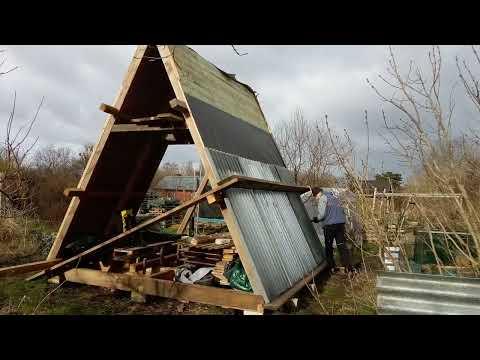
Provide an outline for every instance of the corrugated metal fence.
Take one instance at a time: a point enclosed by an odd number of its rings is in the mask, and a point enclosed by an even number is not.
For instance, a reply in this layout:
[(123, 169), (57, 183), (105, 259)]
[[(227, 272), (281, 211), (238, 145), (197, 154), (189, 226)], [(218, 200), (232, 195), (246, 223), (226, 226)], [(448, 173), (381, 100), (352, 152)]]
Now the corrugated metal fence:
[(445, 315), (449, 314), (456, 315), (480, 315), (480, 279), (466, 278), (461, 278), (449, 276), (421, 274), (389, 272), (380, 272), (377, 278), (377, 310), (378, 314), (392, 314)]

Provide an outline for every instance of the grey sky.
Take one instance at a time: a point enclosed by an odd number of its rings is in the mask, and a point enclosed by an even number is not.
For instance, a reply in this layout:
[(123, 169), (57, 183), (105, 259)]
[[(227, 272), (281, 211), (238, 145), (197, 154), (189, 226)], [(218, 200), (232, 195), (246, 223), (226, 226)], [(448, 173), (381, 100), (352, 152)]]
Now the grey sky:
[[(239, 51), (249, 53), (240, 57), (236, 55), (230, 46), (191, 46), (199, 53), (225, 71), (236, 74), (238, 80), (250, 84), (259, 94), (259, 99), (267, 119), (272, 127), (281, 120), (289, 119), (296, 107), (301, 107), (308, 119), (321, 118), (327, 113), (331, 126), (340, 131), (346, 127), (360, 148), (365, 147), (366, 134), (363, 122), (364, 110), (368, 110), (373, 150), (371, 157), (377, 170), (383, 160), (385, 170), (397, 170), (401, 169), (393, 158), (384, 152), (386, 148), (381, 138), (375, 134), (382, 126), (380, 111), (383, 106), (388, 114), (394, 114), (391, 109), (383, 104), (366, 83), (366, 77), (378, 83), (377, 74), (384, 74), (387, 64), (388, 50), (387, 46), (238, 46)], [(16, 124), (20, 125), (32, 117), (41, 98), (45, 95), (45, 102), (32, 135), (39, 136), (40, 145), (53, 144), (68, 146), (78, 150), (84, 142), (96, 142), (106, 116), (97, 109), (101, 102), (110, 104), (115, 97), (136, 46), (98, 46), (0, 46), (6, 50), (7, 60), (2, 71), (16, 65), (20, 68), (0, 78), (0, 129), (4, 130), (13, 99), (13, 92), (17, 92)], [(455, 56), (470, 58), (470, 48), (461, 46), (442, 46), (444, 82), (451, 84), (457, 80), (455, 64)], [(459, 96), (454, 126), (459, 130), (472, 125), (477, 116), (470, 105), (463, 97)], [(395, 46), (394, 50), (403, 65), (411, 58), (420, 62), (425, 61), (429, 47), (424, 46)], [(165, 160), (198, 160), (192, 147), (181, 147), (167, 153)], [(458, 86), (457, 92), (462, 95), (462, 89)]]

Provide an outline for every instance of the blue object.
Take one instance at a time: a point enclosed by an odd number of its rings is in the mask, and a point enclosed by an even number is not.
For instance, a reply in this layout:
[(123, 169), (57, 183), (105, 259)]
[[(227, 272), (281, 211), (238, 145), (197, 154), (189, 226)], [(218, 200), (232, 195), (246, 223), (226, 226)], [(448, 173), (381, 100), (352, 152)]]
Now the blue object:
[(322, 221), (324, 225), (341, 224), (346, 222), (346, 219), (343, 207), (340, 201), (340, 199), (331, 192), (324, 192), (327, 199), (327, 202), (325, 210), (325, 215)]

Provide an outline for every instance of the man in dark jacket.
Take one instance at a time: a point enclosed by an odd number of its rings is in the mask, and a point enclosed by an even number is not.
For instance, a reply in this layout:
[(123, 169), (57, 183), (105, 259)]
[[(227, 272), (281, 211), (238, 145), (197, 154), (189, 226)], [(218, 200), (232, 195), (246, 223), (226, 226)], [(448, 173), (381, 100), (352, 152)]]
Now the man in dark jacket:
[(333, 252), (333, 242), (334, 240), (339, 251), (342, 264), (347, 272), (351, 272), (352, 270), (350, 251), (346, 245), (345, 230), (345, 226), (346, 218), (344, 209), (339, 198), (331, 191), (320, 189), (318, 204), (318, 216), (313, 218), (313, 222), (322, 224), (325, 238), (325, 247), (326, 259), (331, 272), (336, 272), (337, 270), (334, 259)]

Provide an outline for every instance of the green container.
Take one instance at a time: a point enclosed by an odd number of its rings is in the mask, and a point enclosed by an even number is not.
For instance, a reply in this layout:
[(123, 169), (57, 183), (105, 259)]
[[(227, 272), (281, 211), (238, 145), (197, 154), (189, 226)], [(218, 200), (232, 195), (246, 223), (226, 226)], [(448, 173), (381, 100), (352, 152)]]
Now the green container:
[[(435, 251), (440, 261), (445, 265), (453, 265), (452, 255), (454, 256), (458, 255), (458, 252), (451, 243), (450, 237), (455, 237), (454, 233), (432, 232), (432, 241), (430, 240), (430, 234), (426, 231), (417, 231), (415, 239), (414, 262), (421, 265), (426, 264), (436, 264), (437, 262), (432, 247), (432, 242), (434, 246)], [(457, 233), (468, 245), (473, 256), (476, 253), (472, 238), (469, 234), (461, 233)]]

